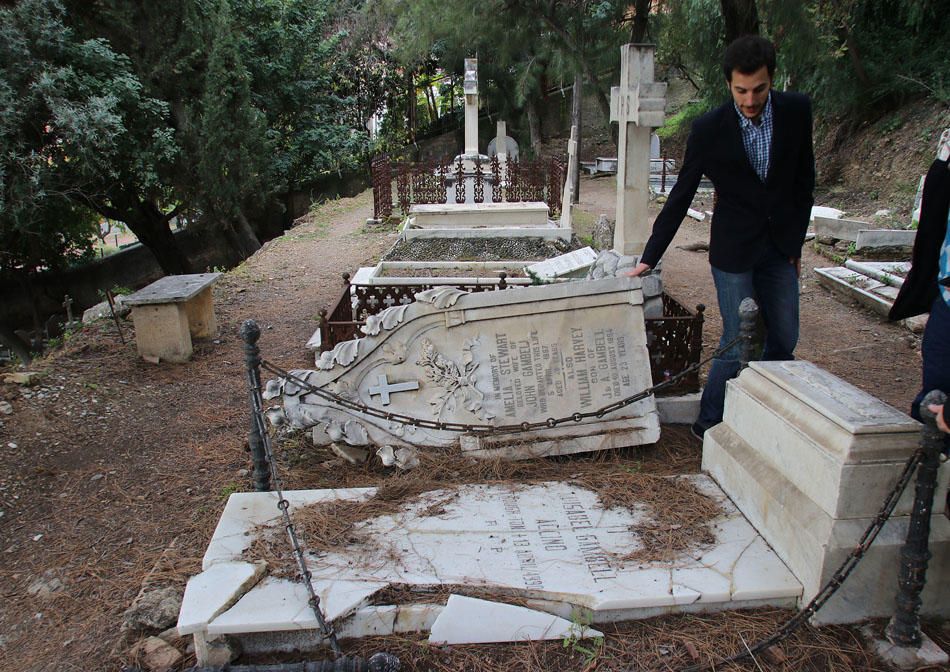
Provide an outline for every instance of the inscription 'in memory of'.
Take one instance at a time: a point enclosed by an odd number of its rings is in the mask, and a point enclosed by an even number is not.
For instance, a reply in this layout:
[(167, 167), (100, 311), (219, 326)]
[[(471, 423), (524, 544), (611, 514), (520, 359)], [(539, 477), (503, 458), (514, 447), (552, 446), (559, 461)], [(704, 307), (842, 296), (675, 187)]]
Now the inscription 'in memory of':
[(547, 339), (534, 329), (524, 338), (514, 339), (507, 333), (495, 333), (494, 350), (488, 356), (491, 373), (492, 397), (504, 418), (522, 418), (548, 414), (552, 400), (577, 399), (580, 410), (589, 410), (622, 398), (632, 385), (626, 336), (609, 327), (597, 328), (571, 327), (569, 344)]

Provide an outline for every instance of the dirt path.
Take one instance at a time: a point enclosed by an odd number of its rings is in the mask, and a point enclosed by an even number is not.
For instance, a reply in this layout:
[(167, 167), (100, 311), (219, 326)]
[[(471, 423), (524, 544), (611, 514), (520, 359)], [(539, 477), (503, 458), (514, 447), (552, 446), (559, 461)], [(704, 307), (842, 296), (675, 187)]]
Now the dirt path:
[[(62, 348), (33, 366), (46, 376), (32, 388), (0, 384), (0, 395), (12, 405), (12, 415), (0, 415), (0, 446), (4, 447), (5, 467), (0, 477), (0, 567), (4, 599), (0, 607), (0, 670), (110, 670), (128, 662), (128, 643), (120, 639), (120, 619), (144, 582), (179, 585), (200, 568), (200, 557), (229, 493), (251, 489), (246, 450), (247, 404), (239, 326), (244, 319), (255, 318), (261, 326), (263, 356), (288, 368), (312, 366), (312, 357), (303, 346), (316, 327), (316, 314), (340, 295), (340, 274), (374, 262), (396, 239), (391, 231), (365, 230), (364, 221), (371, 211), (371, 192), (359, 196), (329, 203), (221, 280), (215, 289), (220, 338), (198, 344), (193, 359), (185, 365), (148, 365), (137, 356), (133, 344), (120, 345), (114, 326), (103, 322), (72, 337)], [(904, 330), (834, 300), (806, 273), (803, 290), (803, 343), (798, 353), (901, 408), (906, 408), (919, 380), (917, 357)], [(719, 333), (705, 255), (674, 249), (668, 255), (665, 278), (670, 291), (688, 306), (700, 302), (710, 305), (706, 344), (713, 345)], [(283, 459), (292, 469), (289, 487), (368, 484), (386, 476), (373, 468), (343, 470), (326, 455), (316, 456), (303, 445), (286, 445)], [(682, 429), (664, 430), (667, 452), (655, 465), (692, 470), (698, 469), (698, 446), (688, 444)], [(612, 214), (612, 181), (587, 180), (582, 191), (582, 210)], [(709, 637), (710, 646), (733, 647), (718, 636), (748, 617), (727, 616), (717, 619), (683, 618)], [(482, 669), (468, 665), (479, 657), (460, 648), (460, 658), (426, 658), (424, 669)], [(673, 244), (681, 245), (705, 238), (705, 225), (688, 221)], [(783, 616), (780, 612), (763, 620), (765, 630)], [(647, 463), (639, 453), (632, 460), (638, 470)], [(809, 251), (806, 268), (821, 262)], [(571, 669), (583, 668), (582, 656)]]

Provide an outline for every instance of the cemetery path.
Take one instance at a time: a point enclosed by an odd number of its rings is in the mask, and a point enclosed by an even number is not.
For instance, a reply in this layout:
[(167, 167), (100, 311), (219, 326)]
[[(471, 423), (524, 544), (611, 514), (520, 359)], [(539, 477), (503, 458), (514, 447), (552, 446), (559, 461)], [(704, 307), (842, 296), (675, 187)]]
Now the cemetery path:
[[(14, 413), (0, 416), (0, 440), (7, 463), (0, 477), (0, 548), (3, 600), (0, 604), (0, 670), (117, 670), (136, 659), (121, 629), (123, 613), (143, 587), (180, 586), (199, 569), (201, 556), (228, 494), (251, 488), (246, 443), (247, 406), (242, 347), (237, 331), (243, 319), (255, 318), (262, 327), (262, 355), (286, 368), (312, 367), (312, 355), (303, 347), (315, 328), (318, 310), (336, 300), (341, 290), (340, 273), (374, 263), (395, 240), (394, 231), (367, 229), (364, 223), (372, 209), (371, 192), (327, 203), (223, 278), (214, 289), (220, 336), (212, 342), (198, 342), (192, 361), (182, 365), (150, 365), (137, 356), (134, 343), (119, 344), (115, 326), (103, 321), (86, 328), (33, 367), (44, 377), (31, 387), (0, 383), (0, 396), (11, 404)], [(920, 379), (914, 336), (828, 295), (807, 271), (803, 282), (803, 341), (798, 353), (897, 406), (905, 409)], [(670, 661), (654, 650), (632, 654), (624, 648), (642, 641), (664, 641), (671, 626), (701, 648), (707, 644), (723, 652), (740, 646), (734, 628), (752, 623), (753, 638), (763, 635), (788, 614), (778, 611), (753, 616), (687, 617), (670, 626), (661, 620), (614, 628), (602, 661), (618, 663), (642, 654), (643, 669), (666, 669)], [(589, 669), (581, 652), (554, 643), (547, 649), (493, 647), (487, 656), (461, 647), (456, 655), (428, 654), (409, 640), (406, 656), (424, 657), (418, 669), (487, 669), (478, 661), (517, 661), (518, 669)], [(340, 461), (291, 441), (282, 446), (288, 487), (342, 487), (380, 482), (382, 471), (371, 467), (341, 469)], [(664, 430), (665, 452), (606, 458), (627, 471), (681, 472), (698, 470), (699, 450), (679, 427)], [(671, 292), (684, 303), (715, 305), (705, 255), (671, 248), (665, 278)], [(803, 634), (793, 661), (807, 655), (833, 656), (817, 666), (827, 670), (835, 655), (851, 655), (856, 669), (866, 669), (867, 655), (845, 630)], [(581, 210), (613, 216), (613, 180), (584, 180)], [(547, 477), (557, 468), (568, 478), (585, 469), (595, 475), (603, 463), (541, 463)], [(535, 463), (495, 466), (495, 478), (538, 478)], [(702, 241), (706, 226), (688, 219), (673, 245)], [(708, 311), (706, 345), (711, 348), (719, 333), (715, 309)], [(808, 250), (805, 268), (821, 264)], [(195, 664), (187, 653), (178, 666)], [(132, 323), (122, 325), (128, 338)], [(174, 642), (183, 652), (188, 642)], [(622, 669), (611, 664), (596, 669)]]

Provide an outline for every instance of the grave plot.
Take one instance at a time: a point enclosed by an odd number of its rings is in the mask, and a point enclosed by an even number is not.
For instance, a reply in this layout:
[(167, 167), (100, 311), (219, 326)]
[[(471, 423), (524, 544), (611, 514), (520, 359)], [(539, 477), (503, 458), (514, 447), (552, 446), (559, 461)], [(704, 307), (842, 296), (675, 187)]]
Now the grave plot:
[(887, 316), (910, 268), (909, 262), (859, 262), (847, 260), (845, 266), (818, 268), (814, 269), (820, 284), (838, 294), (857, 301), (862, 305), (883, 316)]
[[(663, 482), (661, 496), (673, 496), (685, 507), (700, 508), (691, 523), (678, 527), (670, 522), (659, 498), (630, 492), (608, 507), (612, 492), (577, 483), (556, 482), (533, 485), (473, 485), (422, 493), (395, 507), (374, 500), (374, 489), (298, 491), (284, 493), (300, 528), (313, 585), (328, 620), (335, 622), (342, 638), (427, 630), (433, 642), (504, 641), (558, 637), (582, 609), (595, 624), (684, 611), (706, 611), (764, 605), (791, 607), (802, 592), (800, 584), (708, 476), (673, 478), (644, 477)], [(274, 493), (236, 493), (231, 496), (203, 559), (204, 573), (193, 578), (185, 595), (178, 629), (201, 638), (227, 635), (238, 638), (247, 651), (314, 647), (320, 640), (305, 588), (296, 578)], [(475, 615), (488, 613), (503, 619), (501, 628), (472, 621)], [(267, 561), (268, 575), (260, 577), (256, 567)], [(513, 602), (524, 609), (512, 611), (501, 603)]]

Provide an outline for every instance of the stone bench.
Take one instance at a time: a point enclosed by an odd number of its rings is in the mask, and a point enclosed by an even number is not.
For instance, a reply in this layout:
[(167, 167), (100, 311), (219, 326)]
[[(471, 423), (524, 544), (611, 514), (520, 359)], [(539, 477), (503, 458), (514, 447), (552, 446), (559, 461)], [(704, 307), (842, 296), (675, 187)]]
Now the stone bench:
[(124, 303), (132, 308), (132, 317), (135, 327), (138, 352), (145, 359), (156, 363), (161, 360), (172, 362), (184, 362), (189, 360), (193, 352), (192, 338), (207, 338), (213, 336), (217, 327), (214, 311), (211, 287), (220, 278), (221, 272), (166, 276), (125, 298)]

